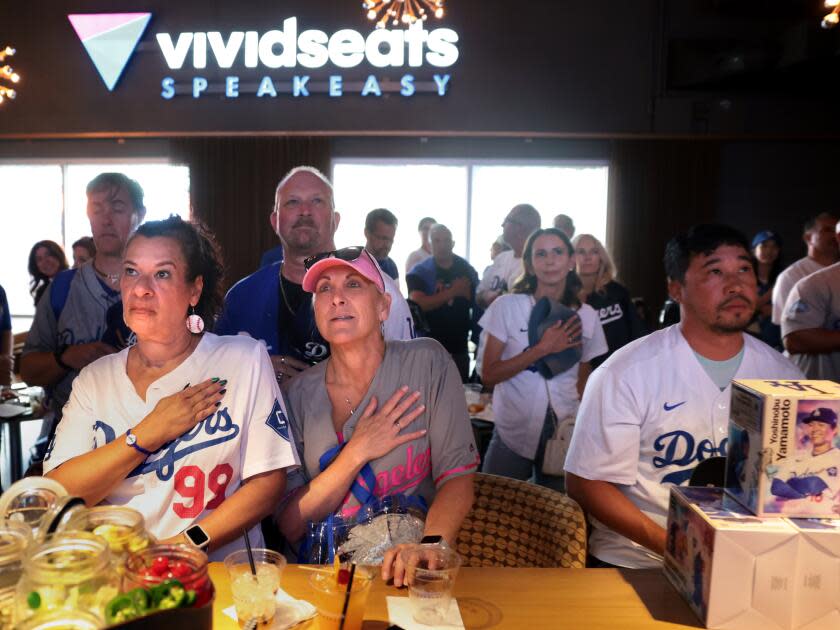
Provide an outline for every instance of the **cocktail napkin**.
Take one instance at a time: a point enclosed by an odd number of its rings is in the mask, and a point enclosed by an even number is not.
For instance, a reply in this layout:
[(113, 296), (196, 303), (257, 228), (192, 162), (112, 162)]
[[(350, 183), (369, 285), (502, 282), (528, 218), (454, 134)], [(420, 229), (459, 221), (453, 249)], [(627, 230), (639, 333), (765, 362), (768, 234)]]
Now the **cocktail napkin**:
[[(285, 630), (315, 616), (317, 612), (316, 608), (307, 601), (294, 598), (281, 589), (278, 589), (275, 597), (277, 604), (277, 608), (271, 624), (265, 627), (266, 630)], [(223, 613), (234, 620), (237, 620), (235, 606), (231, 606), (223, 610)]]
[(464, 629), (464, 625), (460, 613), (459, 607), (455, 598), (452, 600), (445, 623), (438, 625), (430, 625), (419, 623), (413, 619), (410, 601), (408, 597), (387, 596), (386, 598), (390, 623), (401, 627), (406, 630), (449, 630)]

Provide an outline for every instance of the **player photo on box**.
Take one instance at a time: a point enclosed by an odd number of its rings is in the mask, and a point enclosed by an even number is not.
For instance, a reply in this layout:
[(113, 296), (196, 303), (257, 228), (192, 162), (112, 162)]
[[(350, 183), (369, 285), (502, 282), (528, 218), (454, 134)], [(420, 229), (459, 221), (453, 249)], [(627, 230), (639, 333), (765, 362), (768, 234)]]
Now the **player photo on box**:
[(840, 401), (828, 400), (799, 400), (797, 407), (795, 438), (794, 460), (768, 465), (766, 471), (770, 480), (770, 496), (765, 509), (787, 514), (809, 511), (809, 507), (820, 507), (823, 514), (840, 513), (840, 441), (837, 434), (838, 415), (840, 415)]

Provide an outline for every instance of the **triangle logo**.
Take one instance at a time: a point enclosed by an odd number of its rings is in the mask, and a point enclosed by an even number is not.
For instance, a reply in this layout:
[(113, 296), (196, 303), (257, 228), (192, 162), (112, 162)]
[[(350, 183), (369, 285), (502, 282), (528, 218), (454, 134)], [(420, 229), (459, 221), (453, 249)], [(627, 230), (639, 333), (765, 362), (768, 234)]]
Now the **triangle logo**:
[(151, 17), (151, 13), (112, 13), (110, 14), (69, 14), (68, 18), (99, 74), (109, 91), (113, 90), (145, 30)]

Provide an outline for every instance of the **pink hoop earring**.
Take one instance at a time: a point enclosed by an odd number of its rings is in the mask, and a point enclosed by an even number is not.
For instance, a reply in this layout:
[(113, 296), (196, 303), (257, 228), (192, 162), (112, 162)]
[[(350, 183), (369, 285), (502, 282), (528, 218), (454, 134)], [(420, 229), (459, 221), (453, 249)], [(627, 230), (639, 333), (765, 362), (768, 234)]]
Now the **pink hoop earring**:
[(189, 306), (189, 314), (186, 320), (186, 326), (190, 333), (194, 334), (198, 334), (202, 333), (205, 327), (204, 321), (200, 315), (196, 314), (193, 306)]

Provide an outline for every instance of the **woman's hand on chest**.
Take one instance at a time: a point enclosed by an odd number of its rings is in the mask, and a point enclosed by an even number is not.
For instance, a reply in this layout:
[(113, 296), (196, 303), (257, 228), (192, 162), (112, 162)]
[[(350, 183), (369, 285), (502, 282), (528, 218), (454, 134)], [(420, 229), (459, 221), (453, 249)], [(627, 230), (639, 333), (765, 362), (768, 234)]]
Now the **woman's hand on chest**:
[(361, 465), (381, 457), (401, 445), (426, 435), (426, 429), (400, 434), (403, 430), (425, 411), (425, 404), (419, 404), (420, 392), (409, 393), (409, 388), (404, 386), (399, 389), (383, 404), (379, 406), (376, 397), (372, 398), (356, 425), (346, 448), (350, 449), (356, 462)]

